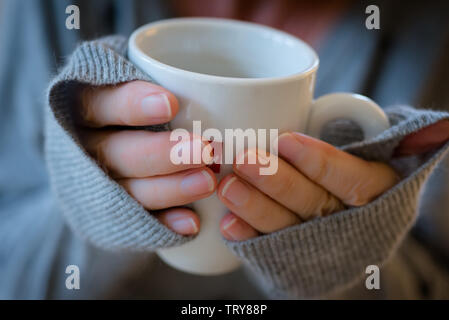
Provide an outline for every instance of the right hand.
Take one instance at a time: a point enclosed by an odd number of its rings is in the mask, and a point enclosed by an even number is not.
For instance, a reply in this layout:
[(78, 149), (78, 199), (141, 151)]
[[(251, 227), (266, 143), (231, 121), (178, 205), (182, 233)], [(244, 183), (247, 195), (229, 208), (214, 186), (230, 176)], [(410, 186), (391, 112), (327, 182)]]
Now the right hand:
[(143, 81), (135, 81), (112, 87), (85, 87), (81, 93), (79, 111), (76, 116), (80, 137), (83, 145), (112, 178), (116, 180), (133, 197), (148, 210), (158, 210), (155, 214), (161, 223), (181, 235), (193, 235), (199, 231), (200, 223), (196, 214), (190, 209), (178, 207), (209, 196), (215, 191), (217, 184), (215, 176), (205, 163), (175, 165), (170, 160), (170, 150), (178, 141), (170, 141), (170, 132), (153, 132), (145, 130), (126, 129), (127, 126), (146, 126), (169, 122), (178, 113), (178, 102), (174, 95), (162, 87)]

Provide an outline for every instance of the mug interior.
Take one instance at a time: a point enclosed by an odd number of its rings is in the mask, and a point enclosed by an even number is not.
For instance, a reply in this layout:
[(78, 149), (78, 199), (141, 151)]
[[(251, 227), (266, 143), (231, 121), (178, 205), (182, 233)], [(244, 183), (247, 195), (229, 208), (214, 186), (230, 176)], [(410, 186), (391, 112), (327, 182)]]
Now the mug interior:
[(317, 65), (318, 59), (314, 51), (304, 42), (286, 33), (270, 28), (250, 23), (220, 19), (196, 18), (180, 18), (167, 20), (150, 24), (136, 33), (135, 42), (137, 49), (157, 61), (175, 68), (197, 73), (223, 77), (240, 78), (263, 78), (284, 77), (305, 72)]

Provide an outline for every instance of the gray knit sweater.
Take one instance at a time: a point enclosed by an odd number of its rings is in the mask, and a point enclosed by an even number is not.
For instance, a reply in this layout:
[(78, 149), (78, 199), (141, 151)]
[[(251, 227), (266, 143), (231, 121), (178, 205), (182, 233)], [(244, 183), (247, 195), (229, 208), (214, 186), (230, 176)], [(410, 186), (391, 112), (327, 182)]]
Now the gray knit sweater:
[[(248, 269), (273, 298), (311, 298), (331, 295), (360, 282), (365, 275), (365, 268), (369, 265), (383, 266), (395, 252), (416, 219), (418, 201), (420, 192), (429, 175), (448, 150), (449, 144), (435, 151), (419, 157), (392, 160), (394, 150), (404, 136), (443, 119), (449, 119), (449, 113), (430, 111), (418, 111), (408, 107), (399, 106), (386, 109), (392, 127), (374, 139), (356, 142), (351, 127), (337, 133), (327, 132), (338, 144), (347, 143), (341, 148), (362, 158), (387, 162), (394, 166), (402, 176), (402, 180), (393, 188), (366, 206), (350, 209), (243, 242), (225, 242), (228, 246), (244, 263)], [(180, 245), (192, 239), (178, 235), (166, 228), (102, 170), (83, 148), (78, 139), (71, 114), (76, 105), (76, 94), (80, 83), (94, 86), (111, 85), (139, 79), (151, 81), (150, 77), (135, 68), (126, 58), (126, 38), (110, 37), (96, 41), (83, 43), (73, 54), (48, 89), (48, 104), (46, 122), (46, 153), (52, 186), (60, 207), (73, 231), (96, 246), (108, 250), (144, 251), (149, 252), (156, 249)]]

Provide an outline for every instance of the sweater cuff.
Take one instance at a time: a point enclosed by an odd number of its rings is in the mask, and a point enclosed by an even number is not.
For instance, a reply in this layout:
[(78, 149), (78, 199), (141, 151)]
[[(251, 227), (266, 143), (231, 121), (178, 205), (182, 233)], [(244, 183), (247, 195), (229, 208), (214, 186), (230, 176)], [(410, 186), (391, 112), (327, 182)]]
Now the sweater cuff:
[[(368, 265), (382, 266), (395, 251), (416, 219), (420, 191), (430, 174), (449, 149), (449, 142), (437, 151), (420, 156), (413, 160), (404, 158), (399, 167), (409, 166), (400, 183), (367, 205), (342, 211), (329, 216), (315, 219), (280, 231), (241, 242), (225, 241), (229, 248), (261, 279), (265, 290), (272, 298), (315, 298), (328, 296), (350, 287), (365, 276), (365, 270)], [(392, 127), (372, 140), (357, 142), (341, 147), (342, 149), (366, 159), (389, 162), (392, 158), (393, 152), (403, 137), (441, 120), (449, 118), (449, 113), (426, 111), (420, 111), (403, 106), (387, 109)]]
[(73, 111), (77, 106), (75, 97), (77, 88), (82, 84), (98, 86), (113, 85), (134, 80), (152, 80), (122, 56), (126, 51), (126, 39), (119, 37), (109, 37), (94, 41), (84, 43), (75, 51), (62, 71), (51, 83), (48, 90), (48, 105), (46, 109), (46, 136), (45, 151), (51, 183), (60, 207), (73, 231), (97, 246), (106, 249), (127, 249), (141, 251), (146, 251), (183, 244), (191, 239), (177, 234), (165, 227), (138, 203), (119, 185), (107, 176), (82, 147), (77, 137), (72, 115)]

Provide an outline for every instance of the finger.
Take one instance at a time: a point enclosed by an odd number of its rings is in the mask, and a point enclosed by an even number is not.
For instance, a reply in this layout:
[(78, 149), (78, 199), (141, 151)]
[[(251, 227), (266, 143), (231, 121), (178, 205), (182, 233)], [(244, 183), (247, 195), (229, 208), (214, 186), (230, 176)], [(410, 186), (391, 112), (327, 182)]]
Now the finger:
[(420, 154), (430, 151), (440, 146), (449, 140), (449, 120), (443, 120), (409, 135), (404, 138), (396, 149), (395, 152), (395, 156), (404, 156)]
[(302, 134), (293, 132), (294, 133), (285, 133), (280, 136), (278, 141), (279, 155), (295, 167), (312, 181), (320, 185), (348, 205), (355, 206), (360, 206), (366, 204), (376, 197), (392, 187), (398, 180), (397, 176), (391, 168), (383, 163), (366, 161), (338, 149), (320, 140), (315, 139)]
[(128, 191), (128, 193), (146, 208), (150, 210), (162, 209), (184, 205), (209, 196), (213, 193), (216, 187), (216, 180), (215, 176), (210, 169), (206, 168), (200, 169), (193, 169), (170, 175), (136, 179), (122, 179), (117, 181)]
[[(234, 166), (234, 170), (236, 174), (247, 181), (252, 185), (299, 216), (304, 221), (320, 216), (325, 216), (331, 213), (342, 210), (344, 207), (340, 200), (323, 188), (310, 180), (297, 170), (285, 161), (277, 158), (278, 164), (276, 173), (271, 175), (260, 175), (260, 169), (264, 166), (260, 163), (267, 163), (271, 160), (263, 154), (266, 152), (259, 152), (252, 149), (246, 151), (239, 156)], [(275, 157), (270, 154), (270, 158)]]
[(259, 234), (257, 231), (241, 218), (232, 213), (227, 213), (222, 219), (220, 223), (220, 228), (221, 232), (225, 239), (233, 241), (242, 241), (250, 239), (258, 236)]
[(101, 127), (111, 125), (140, 126), (158, 124), (169, 122), (175, 116), (178, 111), (178, 102), (174, 95), (167, 90), (157, 85), (148, 82), (140, 81), (134, 81), (117, 86), (99, 87), (87, 87), (82, 91), (81, 98), (81, 111), (79, 116), (81, 124), (91, 127)]
[(199, 233), (200, 222), (198, 217), (192, 210), (184, 208), (171, 208), (155, 214), (159, 221), (170, 229), (179, 234), (184, 235), (193, 235)]
[[(170, 141), (170, 132), (157, 132), (129, 130), (115, 131), (111, 131), (87, 130), (82, 133), (81, 137), (83, 144), (88, 152), (109, 170), (110, 174), (116, 177), (136, 178), (170, 174), (192, 168), (202, 167), (209, 163), (213, 158), (212, 147), (207, 143), (202, 141), (200, 137), (195, 137), (191, 136), (189, 141), (183, 143), (176, 141)], [(173, 148), (180, 149), (180, 152), (190, 154), (190, 159), (184, 163), (173, 162), (172, 155)], [(194, 144), (197, 144), (198, 153), (197, 161), (193, 161), (194, 148)]]
[(236, 215), (245, 221), (255, 229), (263, 233), (270, 233), (284, 228), (293, 225), (300, 223), (299, 217), (289, 210), (273, 200), (258, 190), (242, 180), (235, 175), (231, 174), (224, 178), (220, 183), (217, 194), (220, 200)]

